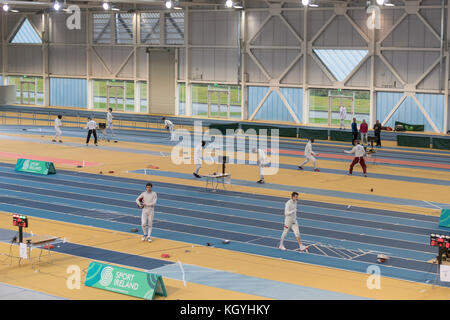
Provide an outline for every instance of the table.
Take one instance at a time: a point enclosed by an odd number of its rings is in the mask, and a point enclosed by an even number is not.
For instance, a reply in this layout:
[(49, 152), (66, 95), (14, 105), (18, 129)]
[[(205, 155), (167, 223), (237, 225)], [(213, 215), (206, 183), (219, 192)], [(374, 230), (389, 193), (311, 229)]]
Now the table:
[[(49, 256), (51, 256), (51, 252), (49, 247), (45, 248), (43, 248), (47, 245), (58, 243), (63, 241), (60, 237), (44, 235), (37, 235), (32, 237), (24, 238), (22, 243), (26, 244), (28, 253), (28, 260), (29, 258), (31, 263), (32, 269), (34, 265), (33, 263), (33, 259), (31, 256), (31, 252), (32, 248), (38, 248), (40, 249), (40, 253), (38, 259), (38, 265), (39, 265), (43, 250), (47, 250)], [(19, 257), (19, 266), (22, 259), (22, 258)], [(17, 239), (16, 243), (19, 244)]]
[(225, 183), (230, 184), (231, 180), (231, 174), (227, 173), (222, 173), (220, 174), (213, 174), (205, 175), (206, 179), (206, 190), (207, 190), (211, 189), (214, 193), (218, 190), (220, 183), (220, 179), (222, 182), (223, 189), (225, 189)]

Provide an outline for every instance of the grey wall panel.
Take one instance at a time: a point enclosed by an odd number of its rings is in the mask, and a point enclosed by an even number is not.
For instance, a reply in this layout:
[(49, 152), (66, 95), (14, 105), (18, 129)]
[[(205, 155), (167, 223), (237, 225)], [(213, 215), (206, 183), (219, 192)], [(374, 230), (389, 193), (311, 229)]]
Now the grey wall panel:
[(349, 80), (346, 84), (348, 86), (356, 86), (358, 87), (365, 86), (369, 87), (370, 83), (370, 68), (371, 60), (372, 59), (368, 58), (365, 63), (361, 66)]
[(49, 49), (49, 73), (56, 75), (64, 75), (71, 76), (69, 75), (86, 76), (86, 47), (81, 45), (76, 47), (70, 46), (71, 47), (63, 46), (51, 46)]
[(42, 34), (43, 28), (43, 18), (42, 14), (31, 14), (33, 15), (29, 15), (28, 17), (33, 26)]
[(7, 71), (10, 72), (27, 74), (36, 73), (42, 73), (42, 50), (41, 46), (14, 45), (8, 46), (8, 60)]
[(136, 52), (137, 54), (137, 65), (136, 76), (139, 78), (148, 78), (147, 65), (147, 56), (146, 49), (144, 48), (138, 48)]
[(13, 32), (15, 32), (15, 30), (14, 30), (18, 23), (22, 20), (23, 16), (24, 15), (14, 14), (12, 15), (4, 15), (6, 20), (6, 26), (7, 38), (13, 36)]
[(312, 85), (332, 85), (331, 81), (312, 58), (308, 58), (308, 83)]
[(191, 48), (191, 70), (190, 78), (194, 80), (215, 81), (237, 82), (237, 64), (238, 54), (237, 49), (204, 48)]
[(194, 45), (224, 45), (237, 46), (237, 36), (238, 32), (237, 28), (238, 16), (237, 12), (232, 12), (228, 13), (224, 12), (192, 12), (190, 15), (190, 43)]
[(370, 33), (369, 28), (368, 30), (367, 23), (368, 15), (365, 9), (355, 9), (353, 10), (348, 10), (347, 13), (351, 19), (355, 22), (365, 35), (369, 37)]
[(255, 56), (272, 78), (278, 78), (293, 61), (297, 57), (300, 52), (299, 50), (273, 49), (254, 49), (253, 51)]
[[(106, 76), (114, 75), (125, 60), (132, 50), (132, 48), (123, 46), (108, 47), (104, 46), (94, 46), (93, 48), (109, 69), (111, 73), (108, 72), (97, 59), (97, 57), (93, 60), (92, 67), (92, 71), (91, 75), (95, 75)], [(133, 62), (129, 60), (123, 69), (122, 68), (121, 76), (126, 77), (133, 77)]]
[(403, 78), (403, 79), (409, 83), (414, 83), (436, 60), (439, 56), (439, 53), (433, 52), (416, 52), (398, 51), (393, 52), (384, 52), (383, 54), (390, 63), (395, 69)]
[(381, 10), (381, 29), (377, 30), (376, 35), (376, 37), (377, 41), (378, 41), (386, 35), (390, 30), (395, 23), (404, 15), (405, 11), (403, 10)]
[(49, 40), (53, 43), (79, 44), (85, 44), (87, 35), (86, 28), (86, 14), (82, 13), (81, 16), (81, 29), (77, 29), (69, 30), (66, 25), (67, 18), (71, 16), (68, 14), (61, 14), (51, 14), (49, 19), (50, 33), (51, 39)]
[(379, 57), (375, 57), (375, 84), (377, 87), (386, 88), (401, 88), (403, 87), (399, 80), (392, 73)]
[(302, 11), (285, 11), (281, 13), (286, 20), (297, 33), (300, 37), (302, 39), (304, 38), (303, 33), (304, 35), (304, 12)]
[[(421, 9), (419, 12), (438, 34), (440, 34), (441, 11), (441, 9)], [(445, 11), (444, 9), (445, 13), (444, 17), (446, 18), (446, 9)]]
[(246, 30), (248, 38), (249, 39), (250, 39), (256, 34), (263, 22), (267, 17), (268, 13), (264, 11), (251, 11), (247, 13)]
[(256, 45), (277, 46), (300, 46), (300, 43), (297, 39), (282, 20), (277, 16), (272, 16), (268, 22), (264, 26), (259, 34), (254, 40), (252, 44)]
[[(418, 85), (417, 88), (420, 89), (435, 89), (439, 87), (439, 78), (440, 74), (439, 65), (437, 65), (430, 73), (430, 74), (425, 77)], [(445, 69), (442, 74), (442, 77), (441, 86), (444, 86), (445, 82), (444, 80), (445, 76)]]
[(410, 47), (439, 47), (439, 41), (431, 32), (419, 18), (417, 15), (408, 15), (387, 38), (382, 42), (383, 46)]
[(319, 11), (311, 11), (308, 15), (308, 31), (309, 29), (308, 40), (309, 40), (317, 33), (333, 14), (335, 12), (332, 10), (321, 10)]
[(314, 43), (314, 45), (321, 46), (367, 46), (367, 43), (361, 36), (353, 27), (349, 21), (343, 16), (337, 16), (325, 30), (317, 39)]
[(180, 48), (179, 50), (178, 65), (178, 79), (180, 80), (184, 80), (185, 78), (185, 50), (184, 48)]
[(245, 70), (248, 75), (248, 81), (252, 83), (260, 83), (267, 82), (267, 79), (260, 69), (253, 60), (248, 54), (245, 54), (245, 65), (246, 70)]
[(292, 85), (298, 84), (302, 84), (303, 82), (302, 78), (303, 74), (303, 58), (300, 58), (285, 76), (281, 81), (281, 83), (286, 84), (294, 84)]

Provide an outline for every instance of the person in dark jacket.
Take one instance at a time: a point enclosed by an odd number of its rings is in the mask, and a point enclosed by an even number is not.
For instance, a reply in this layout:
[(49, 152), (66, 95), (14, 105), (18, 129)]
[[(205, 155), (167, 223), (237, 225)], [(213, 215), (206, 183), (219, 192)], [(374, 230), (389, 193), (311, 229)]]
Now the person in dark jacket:
[(352, 140), (352, 145), (355, 145), (355, 140), (359, 139), (358, 138), (358, 129), (356, 121), (356, 118), (353, 118), (353, 121), (351, 125), (353, 137)]
[(376, 139), (376, 145), (377, 147), (381, 147), (381, 129), (382, 127), (380, 122), (378, 121), (380, 120), (376, 120), (376, 122), (373, 128), (374, 130), (375, 135)]

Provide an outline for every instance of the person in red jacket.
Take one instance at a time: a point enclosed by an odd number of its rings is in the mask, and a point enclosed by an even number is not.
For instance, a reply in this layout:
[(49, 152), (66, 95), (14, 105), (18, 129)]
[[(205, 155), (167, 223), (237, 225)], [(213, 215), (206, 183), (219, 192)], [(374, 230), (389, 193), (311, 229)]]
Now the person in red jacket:
[(366, 144), (368, 144), (368, 124), (366, 123), (364, 119), (360, 125), (360, 129), (361, 141), (363, 145)]

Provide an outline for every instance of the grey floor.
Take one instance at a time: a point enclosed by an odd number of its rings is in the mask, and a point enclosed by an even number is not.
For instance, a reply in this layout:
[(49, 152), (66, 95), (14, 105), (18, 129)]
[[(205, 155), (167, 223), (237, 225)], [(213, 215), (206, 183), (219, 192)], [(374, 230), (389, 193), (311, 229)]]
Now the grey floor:
[(64, 300), (64, 298), (59, 297), (50, 295), (32, 290), (27, 289), (20, 287), (14, 286), (0, 282), (0, 300)]

